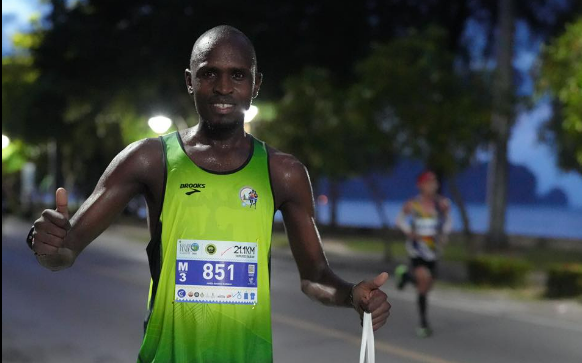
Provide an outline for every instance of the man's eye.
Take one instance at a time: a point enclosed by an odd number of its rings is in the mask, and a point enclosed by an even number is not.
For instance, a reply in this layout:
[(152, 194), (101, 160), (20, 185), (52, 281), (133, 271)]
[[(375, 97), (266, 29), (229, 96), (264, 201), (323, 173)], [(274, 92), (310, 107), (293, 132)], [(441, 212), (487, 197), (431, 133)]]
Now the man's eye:
[(211, 78), (215, 76), (216, 75), (214, 71), (206, 71), (203, 73), (203, 77), (206, 78)]
[(233, 74), (233, 78), (237, 80), (240, 80), (244, 78), (244, 73), (240, 72), (236, 72)]

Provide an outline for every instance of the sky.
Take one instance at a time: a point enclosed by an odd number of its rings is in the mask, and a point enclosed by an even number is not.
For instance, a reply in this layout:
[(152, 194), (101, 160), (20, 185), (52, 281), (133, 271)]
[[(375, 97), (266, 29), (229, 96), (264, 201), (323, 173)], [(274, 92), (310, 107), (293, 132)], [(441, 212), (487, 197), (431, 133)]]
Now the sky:
[[(511, 163), (525, 166), (533, 172), (537, 179), (537, 193), (542, 195), (557, 187), (562, 189), (568, 197), (570, 205), (577, 208), (582, 208), (582, 176), (573, 172), (565, 173), (556, 166), (556, 156), (551, 147), (539, 141), (538, 134), (540, 126), (551, 116), (551, 110), (547, 101), (541, 101), (536, 107), (531, 110), (519, 114), (513, 127), (508, 150)], [(40, 0), (2, 0), (2, 53), (5, 54), (11, 50), (11, 36), (17, 31), (27, 30), (29, 17), (48, 11), (48, 5), (41, 5)], [(514, 62), (514, 66), (524, 74), (529, 74), (529, 70), (534, 64), (536, 60), (536, 50), (517, 47)], [(526, 79), (521, 85), (522, 90), (517, 92), (528, 92), (532, 85), (531, 80)], [(519, 23), (516, 28), (516, 34), (518, 38), (523, 36), (524, 28)]]

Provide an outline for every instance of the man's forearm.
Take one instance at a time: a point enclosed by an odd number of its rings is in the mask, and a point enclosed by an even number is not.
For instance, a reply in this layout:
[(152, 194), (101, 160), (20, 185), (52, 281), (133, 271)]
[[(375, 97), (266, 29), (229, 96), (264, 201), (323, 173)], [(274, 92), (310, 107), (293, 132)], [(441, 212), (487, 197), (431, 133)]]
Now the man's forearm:
[(326, 305), (332, 306), (353, 307), (351, 294), (354, 284), (349, 283), (340, 278), (327, 266), (317, 278), (309, 279), (301, 279), (302, 291), (309, 297)]
[(450, 234), (450, 233), (452, 230), (452, 219), (450, 213), (448, 213), (445, 215), (444, 222), (442, 228), (442, 232), (446, 235)]

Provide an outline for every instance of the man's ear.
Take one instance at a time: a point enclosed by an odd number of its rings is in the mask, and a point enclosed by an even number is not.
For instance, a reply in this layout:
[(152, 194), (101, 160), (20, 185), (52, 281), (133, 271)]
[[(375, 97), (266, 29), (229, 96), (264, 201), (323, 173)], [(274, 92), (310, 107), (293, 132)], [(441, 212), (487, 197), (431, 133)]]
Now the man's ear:
[(259, 72), (258, 71), (255, 75), (255, 83), (253, 91), (253, 95), (252, 97), (253, 99), (257, 97), (258, 97), (258, 95), (263, 78), (263, 74)]
[(185, 79), (188, 93), (191, 95), (194, 93), (192, 81), (192, 74), (190, 69), (186, 69), (185, 72)]

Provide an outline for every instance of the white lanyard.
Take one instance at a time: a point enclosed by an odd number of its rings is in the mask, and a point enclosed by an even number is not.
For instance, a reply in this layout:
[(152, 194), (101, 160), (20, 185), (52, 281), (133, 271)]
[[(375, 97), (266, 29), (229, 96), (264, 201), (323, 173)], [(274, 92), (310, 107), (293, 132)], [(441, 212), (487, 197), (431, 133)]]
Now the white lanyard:
[(374, 335), (373, 331), (372, 318), (370, 313), (364, 313), (363, 318), (363, 326), (361, 346), (360, 355), (360, 363), (375, 363), (375, 358)]

